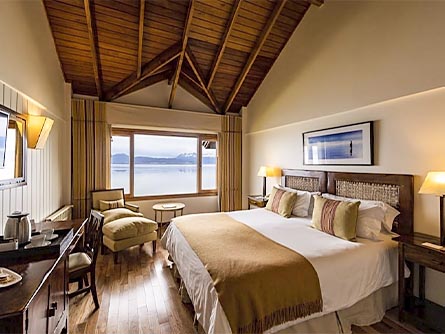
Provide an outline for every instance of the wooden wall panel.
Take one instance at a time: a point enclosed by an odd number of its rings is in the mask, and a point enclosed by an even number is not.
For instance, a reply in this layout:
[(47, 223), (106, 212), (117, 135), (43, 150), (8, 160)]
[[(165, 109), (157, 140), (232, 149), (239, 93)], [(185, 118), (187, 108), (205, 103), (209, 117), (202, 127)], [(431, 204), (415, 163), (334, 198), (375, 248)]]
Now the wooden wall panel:
[[(38, 221), (42, 220), (60, 207), (65, 204), (63, 187), (70, 186), (70, 181), (64, 173), (64, 160), (69, 159), (70, 151), (64, 144), (69, 134), (69, 128), (70, 120), (66, 120), (50, 116), (55, 121), (51, 132), (45, 147), (43, 150), (35, 150), (27, 149), (27, 158), (26, 175), (27, 185), (9, 189), (0, 190), (0, 235), (3, 235), (4, 225), (8, 214), (15, 210), (25, 211), (30, 213), (30, 217)], [(3, 105), (21, 114), (26, 114), (32, 102), (13, 89), (0, 82), (0, 105)], [(36, 110), (35, 105), (31, 110)]]

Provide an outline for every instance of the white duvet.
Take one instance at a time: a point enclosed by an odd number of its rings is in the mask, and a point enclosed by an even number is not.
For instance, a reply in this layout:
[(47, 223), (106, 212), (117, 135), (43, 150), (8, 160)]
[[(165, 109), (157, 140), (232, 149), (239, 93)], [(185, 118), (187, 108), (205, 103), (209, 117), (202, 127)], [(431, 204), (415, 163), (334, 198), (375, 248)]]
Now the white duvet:
[[(311, 262), (319, 277), (323, 301), (323, 312), (310, 316), (312, 318), (335, 311), (347, 308), (381, 288), (396, 282), (398, 278), (398, 268), (397, 243), (391, 240), (391, 235), (380, 234), (380, 241), (360, 239), (355, 242), (347, 241), (327, 234), (312, 228), (310, 219), (293, 217), (287, 219), (265, 209), (238, 211), (227, 213), (230, 217), (247, 225), (271, 239), (303, 255)], [(163, 244), (171, 255), (184, 282), (186, 288), (193, 303), (197, 318), (207, 333), (232, 333), (229, 324), (219, 301), (216, 290), (213, 285), (211, 277), (199, 259), (175, 225), (173, 220), (162, 238)], [(308, 319), (304, 318), (272, 328), (269, 332), (274, 332)]]

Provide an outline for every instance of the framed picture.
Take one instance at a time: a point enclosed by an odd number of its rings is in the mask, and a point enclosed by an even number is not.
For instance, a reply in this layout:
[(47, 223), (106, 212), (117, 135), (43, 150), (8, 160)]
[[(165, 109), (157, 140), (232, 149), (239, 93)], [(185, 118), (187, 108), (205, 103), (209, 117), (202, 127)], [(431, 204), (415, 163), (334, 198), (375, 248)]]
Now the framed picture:
[(303, 133), (303, 141), (304, 165), (373, 165), (373, 121), (361, 123), (308, 132)]

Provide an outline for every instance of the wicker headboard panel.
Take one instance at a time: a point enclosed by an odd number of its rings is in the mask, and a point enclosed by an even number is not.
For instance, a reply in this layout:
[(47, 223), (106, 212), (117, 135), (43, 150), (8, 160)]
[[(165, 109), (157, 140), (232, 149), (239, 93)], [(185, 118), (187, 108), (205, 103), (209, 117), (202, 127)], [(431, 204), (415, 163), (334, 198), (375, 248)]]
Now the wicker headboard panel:
[(357, 173), (327, 172), (328, 184), (327, 188), (328, 192), (340, 196), (365, 200), (375, 200), (382, 201), (398, 209), (401, 213), (396, 219), (392, 230), (400, 234), (411, 234), (413, 231), (413, 175), (389, 174), (369, 174)]
[(326, 172), (320, 171), (295, 170), (293, 169), (283, 169), (282, 174), (283, 172), (282, 182), (286, 187), (313, 192), (319, 192), (323, 193), (327, 191), (327, 177)]

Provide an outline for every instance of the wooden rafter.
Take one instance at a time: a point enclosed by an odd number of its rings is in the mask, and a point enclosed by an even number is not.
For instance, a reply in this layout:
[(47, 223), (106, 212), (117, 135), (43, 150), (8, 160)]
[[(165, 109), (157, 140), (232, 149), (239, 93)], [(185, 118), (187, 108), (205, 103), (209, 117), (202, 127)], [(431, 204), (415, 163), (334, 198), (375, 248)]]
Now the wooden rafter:
[(132, 74), (113, 87), (112, 89), (105, 94), (105, 100), (109, 101), (117, 98), (123, 95), (132, 88), (151, 75), (175, 59), (180, 55), (180, 45), (177, 43), (169, 48), (153, 59), (148, 63), (143, 66), (141, 75), (138, 79), (136, 72)]
[(158, 72), (148, 77), (127, 91), (126, 94), (129, 94), (137, 91), (155, 84), (168, 79), (171, 74), (174, 70), (171, 68), (163, 68)]
[(217, 52), (210, 69), (210, 74), (207, 83), (207, 88), (210, 88), (218, 68), (220, 62), (228, 41), (229, 37), (234, 25), (234, 23), (238, 15), (239, 11), (241, 7), (241, 0), (236, 0), (233, 6), (231, 14), (229, 19), (227, 27), (222, 38), (222, 41)]
[(96, 88), (99, 99), (101, 99), (102, 95), (101, 79), (101, 75), (99, 61), (97, 53), (96, 38), (97, 34), (94, 21), (92, 17), (91, 5), (89, 0), (84, 0), (85, 15), (88, 28), (88, 32), (91, 52), (92, 58), (94, 77), (95, 77)]
[(198, 63), (190, 49), (186, 49), (185, 56), (196, 77), (197, 78), (202, 89), (205, 93), (212, 105), (214, 110), (219, 113), (220, 109), (217, 104), (217, 101), (212, 91), (205, 84), (203, 78), (202, 72), (199, 67)]
[(277, 2), (272, 13), (269, 18), (265, 27), (262, 32), (243, 69), (236, 82), (234, 87), (231, 92), (225, 104), (224, 113), (228, 111), (231, 106), (243, 83), (248, 74), (248, 73), (261, 50), (271, 31), (282, 10), (285, 5), (287, 0), (284, 0)]
[(176, 93), (177, 86), (178, 84), (185, 53), (188, 40), (190, 31), (194, 8), (194, 0), (190, 0), (183, 33), (182, 40), (181, 50), (176, 69), (173, 79), (171, 92), (170, 95), (168, 105), (169, 108), (172, 108), (173, 103)]
[(187, 72), (183, 72), (180, 79), (180, 84), (183, 89), (184, 89), (203, 103), (211, 109), (213, 109), (213, 106), (209, 100), (201, 91), (202, 90), (200, 86)]
[(139, 22), (138, 46), (138, 50), (137, 69), (137, 77), (138, 79), (141, 75), (142, 67), (142, 59), (143, 39), (144, 30), (145, 10), (145, 0), (140, 0)]

